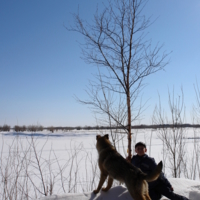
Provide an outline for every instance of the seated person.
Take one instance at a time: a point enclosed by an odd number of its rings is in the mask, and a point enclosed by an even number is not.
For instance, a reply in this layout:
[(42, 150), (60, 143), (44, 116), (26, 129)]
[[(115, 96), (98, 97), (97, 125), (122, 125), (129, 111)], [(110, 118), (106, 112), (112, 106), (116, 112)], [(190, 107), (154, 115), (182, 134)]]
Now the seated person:
[[(157, 200), (161, 199), (162, 195), (172, 200), (189, 200), (189, 199), (180, 195), (176, 194), (173, 192), (173, 188), (172, 186), (162, 172), (159, 177), (156, 181), (150, 182), (148, 182), (149, 190), (149, 194), (152, 200)], [(147, 149), (145, 143), (139, 142), (135, 145), (135, 151), (137, 154), (132, 157), (131, 162), (133, 165), (141, 169), (144, 173), (148, 174), (152, 172), (156, 167), (157, 165), (155, 162), (154, 158), (149, 157), (146, 153), (147, 151)]]

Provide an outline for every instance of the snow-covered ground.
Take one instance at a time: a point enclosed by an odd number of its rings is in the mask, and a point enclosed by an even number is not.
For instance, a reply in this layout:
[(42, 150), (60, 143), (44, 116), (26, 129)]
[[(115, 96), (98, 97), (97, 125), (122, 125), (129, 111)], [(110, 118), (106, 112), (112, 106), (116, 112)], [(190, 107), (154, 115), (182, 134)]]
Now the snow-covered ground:
[[(103, 192), (101, 191), (100, 193), (96, 195), (92, 192), (87, 192), (76, 194), (52, 195), (54, 196), (49, 197), (41, 198), (41, 200), (117, 200), (132, 200), (132, 198), (126, 188), (122, 186), (117, 186), (112, 188), (107, 192)], [(170, 178), (169, 180), (172, 184), (176, 193), (184, 196), (189, 198), (191, 200), (199, 200), (200, 198), (200, 182), (198, 181), (194, 181), (186, 179), (180, 179)], [(166, 197), (163, 197), (162, 200), (167, 199)]]
[[(116, 199), (131, 199), (131, 198), (125, 187), (116, 185), (107, 193), (102, 192), (96, 195), (91, 192), (96, 186), (98, 182), (98, 178), (99, 170), (97, 164), (97, 152), (95, 148), (96, 138), (96, 134), (102, 134), (109, 133), (109, 131), (101, 131), (83, 130), (75, 131), (64, 132), (60, 131), (53, 133), (45, 131), (39, 132), (32, 134), (28, 132), (21, 133), (9, 132), (1, 132), (2, 137), (0, 141), (1, 151), (1, 161), (5, 161), (8, 156), (16, 157), (16, 151), (19, 155), (23, 151), (27, 152), (26, 159), (29, 154), (29, 162), (25, 164), (28, 166), (29, 174), (29, 180), (31, 180), (35, 183), (35, 187), (41, 191), (36, 191), (38, 199), (42, 197), (42, 187), (41, 176), (37, 162), (36, 153), (41, 166), (44, 180), (46, 187), (48, 186), (48, 193), (51, 183), (53, 183), (53, 196), (42, 198), (46, 200), (50, 199), (67, 200), (71, 200), (86, 199), (90, 200), (95, 199), (109, 200)], [(146, 130), (134, 130), (133, 146), (135, 142), (142, 141), (147, 144), (148, 154), (158, 162), (163, 159), (162, 148), (162, 141), (158, 138), (156, 130), (148, 129)], [(195, 181), (184, 179), (173, 179), (170, 171), (166, 166), (165, 173), (174, 187), (176, 193), (181, 194), (188, 197), (192, 200), (200, 200), (200, 182), (198, 176)], [(116, 138), (117, 144), (117, 148), (124, 157), (126, 156), (127, 139), (125, 134), (122, 134)], [(186, 148), (189, 152), (193, 145), (193, 141), (194, 129), (187, 129), (186, 139)], [(28, 188), (32, 187), (31, 183)], [(18, 148), (15, 144), (18, 143)]]

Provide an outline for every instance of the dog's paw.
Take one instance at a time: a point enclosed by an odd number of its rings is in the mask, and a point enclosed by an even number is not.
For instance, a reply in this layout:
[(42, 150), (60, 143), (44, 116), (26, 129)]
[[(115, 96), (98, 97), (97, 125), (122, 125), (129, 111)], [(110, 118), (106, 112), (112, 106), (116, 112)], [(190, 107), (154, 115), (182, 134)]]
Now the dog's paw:
[(97, 190), (94, 190), (93, 193), (96, 194), (100, 191)]
[(106, 192), (110, 189), (104, 187), (103, 186), (102, 191)]

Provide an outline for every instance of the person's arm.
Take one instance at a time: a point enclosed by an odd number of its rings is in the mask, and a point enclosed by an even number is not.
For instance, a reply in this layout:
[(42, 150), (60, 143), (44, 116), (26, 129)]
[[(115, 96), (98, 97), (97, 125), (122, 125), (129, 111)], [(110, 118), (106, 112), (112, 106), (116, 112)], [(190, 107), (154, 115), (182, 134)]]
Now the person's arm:
[(167, 187), (171, 188), (171, 189), (173, 192), (173, 188), (171, 184), (166, 177), (165, 177), (163, 172), (161, 172), (161, 174), (159, 178)]
[(154, 171), (157, 166), (157, 165), (154, 158), (151, 158), (150, 163), (149, 161), (149, 166), (152, 172), (153, 171)]
[[(173, 190), (173, 189), (170, 183), (164, 175), (164, 174), (162, 171), (159, 177), (156, 181), (150, 182), (149, 185), (150, 187), (154, 187), (158, 184), (159, 184), (160, 181), (165, 185)], [(157, 166), (157, 163), (156, 163), (154, 158), (151, 158), (149, 162), (149, 166), (151, 171), (154, 171)]]
[[(171, 188), (172, 192), (173, 191), (173, 187), (172, 186), (166, 177), (165, 177), (163, 172), (162, 171), (158, 179), (168, 187)], [(156, 167), (157, 165), (154, 158), (152, 158), (151, 166), (152, 172)]]

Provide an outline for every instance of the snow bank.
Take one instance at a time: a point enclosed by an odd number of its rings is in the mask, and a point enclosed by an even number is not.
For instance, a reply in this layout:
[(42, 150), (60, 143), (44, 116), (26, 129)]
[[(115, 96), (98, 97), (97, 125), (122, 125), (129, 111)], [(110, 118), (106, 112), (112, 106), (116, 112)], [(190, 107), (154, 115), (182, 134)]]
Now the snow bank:
[[(59, 195), (55, 195), (48, 197), (41, 198), (40, 200), (117, 200), (133, 200), (126, 188), (123, 186), (112, 187), (108, 192), (101, 192), (96, 195), (92, 192), (88, 192), (79, 194), (69, 194)], [(200, 182), (186, 179), (180, 179), (170, 178), (169, 180), (174, 188), (175, 193), (188, 197), (191, 200), (199, 200), (200, 198)], [(162, 199), (167, 199), (163, 197)]]
[(200, 181), (195, 181), (187, 179), (170, 178), (169, 180), (173, 187), (174, 187), (175, 193), (188, 197), (191, 200), (200, 200)]

